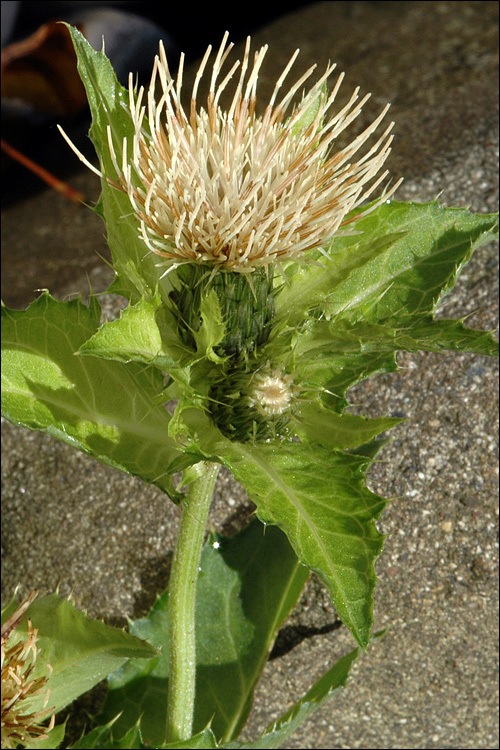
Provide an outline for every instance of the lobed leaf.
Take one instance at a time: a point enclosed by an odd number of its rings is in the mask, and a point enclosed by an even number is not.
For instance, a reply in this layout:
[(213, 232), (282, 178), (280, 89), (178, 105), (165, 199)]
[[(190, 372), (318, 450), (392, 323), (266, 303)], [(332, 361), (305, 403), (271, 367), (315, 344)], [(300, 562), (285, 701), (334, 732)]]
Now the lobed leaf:
[(237, 480), (241, 482), (256, 505), (258, 517), (265, 523), (275, 524), (286, 533), (299, 559), (310, 568), (318, 573), (327, 586), (339, 616), (363, 648), (368, 645), (372, 618), (372, 598), (376, 580), (374, 563), (382, 549), (383, 538), (376, 528), (374, 520), (378, 518), (387, 501), (369, 491), (363, 484), (363, 468), (367, 458), (330, 450), (320, 445), (294, 443), (246, 445), (229, 443), (223, 450), (222, 458)]
[[(10, 637), (17, 639), (27, 636), (29, 618), (38, 630), (37, 646), (39, 651), (33, 677), (47, 675), (48, 665), (52, 668), (48, 683), (50, 689), (49, 706), (53, 712), (59, 711), (118, 668), (128, 659), (137, 659), (143, 663), (156, 655), (156, 651), (151, 645), (120, 629), (108, 626), (101, 621), (89, 619), (69, 601), (54, 594), (36, 599), (30, 606), (29, 610)], [(40, 694), (27, 702), (31, 711), (42, 710), (45, 695)]]
[(296, 271), (277, 300), (277, 314), (298, 322), (310, 310), (320, 310), (330, 317), (344, 318), (350, 322), (363, 321), (379, 322), (394, 316), (408, 317), (433, 312), (445, 294), (452, 289), (464, 264), (469, 260), (474, 250), (494, 238), (498, 230), (498, 215), (474, 215), (464, 209), (446, 208), (435, 202), (424, 204), (402, 203), (390, 200), (355, 223), (356, 235), (336, 238), (326, 251), (329, 259), (319, 258), (320, 267), (305, 267)]
[(305, 265), (300, 267), (296, 264), (291, 264), (287, 270), (290, 280), (284, 285), (276, 299), (276, 316), (278, 324), (284, 319), (292, 326), (299, 325), (310, 311), (322, 312), (331, 294), (341, 283), (362, 270), (368, 263), (376, 263), (376, 259), (405, 235), (399, 233), (376, 236), (366, 231), (366, 234), (347, 237), (339, 237), (331, 247), (327, 260), (321, 255), (317, 255), (317, 265)]
[(11, 421), (34, 430), (41, 430), (113, 467), (140, 477), (175, 497), (171, 474), (196, 461), (180, 451), (177, 444), (168, 436), (170, 415), (156, 400), (163, 389), (163, 376), (156, 368), (73, 355), (98, 329), (100, 309), (94, 298), (89, 309), (80, 301), (58, 302), (45, 292), (25, 312), (2, 308), (2, 414)]
[(77, 56), (79, 73), (85, 87), (92, 116), (92, 123), (89, 133), (100, 161), (102, 191), (97, 211), (105, 221), (107, 232), (107, 240), (111, 251), (116, 277), (111, 289), (135, 302), (141, 298), (152, 299), (158, 286), (162, 297), (166, 300), (169, 288), (167, 279), (160, 281), (156, 258), (148, 250), (140, 234), (140, 224), (132, 208), (128, 194), (117, 189), (108, 182), (109, 177), (112, 181), (117, 176), (111, 159), (108, 141), (108, 126), (111, 140), (117, 153), (125, 137), (128, 141), (129, 157), (135, 128), (128, 109), (129, 93), (119, 84), (111, 64), (103, 52), (96, 52), (81, 33), (75, 28), (68, 26)]
[(301, 405), (297, 414), (296, 433), (304, 443), (316, 443), (336, 449), (348, 449), (355, 448), (370, 441), (376, 436), (400, 423), (402, 419), (386, 417), (371, 419), (346, 413), (338, 414), (320, 401), (308, 402)]
[(182, 371), (186, 369), (193, 360), (191, 354), (182, 344), (176, 333), (174, 321), (169, 318), (169, 311), (165, 309), (158, 293), (151, 299), (142, 298), (135, 305), (130, 305), (120, 313), (120, 317), (112, 321), (106, 321), (100, 327), (78, 350), (78, 354), (95, 356), (127, 363), (132, 361), (155, 366), (170, 373), (175, 372), (176, 377), (182, 378)]
[(304, 697), (297, 702), (278, 720), (269, 726), (261, 737), (254, 741), (246, 743), (232, 742), (223, 745), (224, 750), (263, 750), (281, 748), (295, 730), (315, 712), (322, 704), (345, 686), (352, 665), (359, 655), (359, 649), (355, 649), (343, 657), (314, 684)]
[(307, 367), (309, 360), (318, 357), (330, 357), (334, 360), (339, 356), (348, 361), (351, 355), (357, 356), (361, 354), (376, 356), (382, 353), (392, 353), (400, 350), (413, 351), (432, 351), (437, 352), (447, 350), (460, 351), (492, 356), (498, 354), (498, 343), (490, 332), (466, 328), (461, 320), (435, 319), (431, 316), (415, 316), (409, 319), (402, 319), (382, 324), (376, 324), (363, 321), (352, 324), (341, 319), (315, 321), (309, 325), (309, 329), (297, 344), (295, 352), (298, 365)]
[(309, 444), (296, 442), (242, 443), (232, 442), (223, 437), (200, 409), (184, 407), (177, 426), (191, 436), (192, 444), (205, 453), (207, 460), (220, 460), (244, 487), (257, 507), (257, 515), (264, 523), (276, 525), (285, 532), (300, 561), (319, 574), (326, 584), (340, 617), (363, 648), (368, 645), (372, 618), (372, 600), (375, 583), (374, 563), (381, 551), (383, 538), (374, 524), (388, 501), (369, 491), (364, 484), (364, 469), (371, 457), (335, 450), (316, 443)]
[[(493, 356), (498, 353), (498, 343), (490, 332), (466, 328), (460, 320), (435, 320), (430, 314), (379, 324), (362, 321), (353, 324), (341, 318), (310, 320), (304, 327), (294, 348), (294, 363), (300, 385), (321, 390), (322, 401), (340, 413), (348, 403), (345, 398), (346, 391), (356, 383), (375, 374), (397, 370), (395, 354), (398, 350), (415, 351), (439, 351), (448, 350), (470, 352)], [(297, 432), (303, 435), (305, 426), (298, 425)], [(325, 416), (319, 413), (315, 417), (320, 423)]]
[(170, 743), (166, 743), (158, 746), (162, 750), (212, 750), (219, 747), (212, 731), (208, 728), (194, 735), (187, 740)]
[(142, 743), (142, 738), (138, 724), (131, 727), (120, 739), (116, 739), (113, 733), (113, 729), (116, 719), (113, 719), (105, 725), (100, 725), (95, 727), (87, 734), (71, 745), (69, 750), (101, 750), (124, 749), (137, 750), (147, 747)]

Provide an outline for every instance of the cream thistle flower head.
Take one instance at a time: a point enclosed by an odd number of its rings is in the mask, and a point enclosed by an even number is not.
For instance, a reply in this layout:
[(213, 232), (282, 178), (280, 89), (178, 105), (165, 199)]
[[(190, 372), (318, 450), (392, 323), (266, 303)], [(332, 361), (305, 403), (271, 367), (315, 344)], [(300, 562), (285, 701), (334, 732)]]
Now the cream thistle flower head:
[[(223, 78), (221, 71), (232, 48), (226, 32), (213, 63), (206, 108), (197, 104), (197, 94), (212, 48), (208, 48), (196, 74), (188, 113), (181, 103), (184, 56), (175, 79), (171, 75), (162, 44), (156, 58), (145, 105), (143, 86), (137, 92), (129, 80), (129, 110), (135, 131), (131, 148), (126, 139), (117, 148), (108, 126), (109, 150), (118, 178), (107, 182), (127, 193), (141, 225), (142, 237), (150, 251), (166, 259), (168, 267), (188, 262), (209, 265), (231, 271), (247, 273), (275, 262), (303, 259), (305, 253), (329, 241), (340, 227), (364, 214), (346, 220), (346, 215), (366, 200), (385, 178), (388, 171), (378, 174), (390, 151), (392, 122), (357, 162), (354, 157), (382, 123), (389, 105), (349, 145), (335, 152), (333, 147), (338, 136), (356, 119), (370, 94), (359, 100), (359, 87), (338, 113), (331, 111), (344, 75), (338, 77), (330, 93), (326, 93), (325, 83), (336, 66), (332, 63), (288, 117), (295, 96), (317, 66), (312, 66), (281, 96), (282, 89), (299, 51), (295, 52), (277, 81), (263, 114), (257, 114), (257, 86), (259, 73), (268, 48), (264, 46), (251, 58), (248, 38), (242, 62), (236, 61)], [(222, 110), (218, 100), (232, 79), (236, 82), (229, 110)], [(397, 184), (378, 201), (386, 200), (396, 190)], [(156, 87), (159, 80), (163, 93), (157, 101)]]

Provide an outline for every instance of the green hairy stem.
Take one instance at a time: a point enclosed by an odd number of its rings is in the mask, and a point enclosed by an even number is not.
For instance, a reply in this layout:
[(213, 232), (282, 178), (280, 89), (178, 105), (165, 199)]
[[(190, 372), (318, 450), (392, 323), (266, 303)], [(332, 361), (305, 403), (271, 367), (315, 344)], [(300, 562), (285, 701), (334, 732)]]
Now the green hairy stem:
[(199, 475), (191, 484), (183, 506), (182, 518), (173, 558), (169, 586), (169, 633), (170, 655), (167, 716), (167, 740), (172, 741), (190, 738), (192, 732), (195, 692), (196, 670), (195, 619), (196, 586), (202, 548), (213, 492), (219, 469), (219, 464), (204, 462), (199, 464)]

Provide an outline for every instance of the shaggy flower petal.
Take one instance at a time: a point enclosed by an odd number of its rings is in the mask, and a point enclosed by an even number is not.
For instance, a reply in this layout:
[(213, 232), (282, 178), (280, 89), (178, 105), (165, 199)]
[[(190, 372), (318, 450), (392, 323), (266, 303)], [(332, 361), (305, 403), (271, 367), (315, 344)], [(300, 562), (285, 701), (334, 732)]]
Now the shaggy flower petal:
[[(379, 173), (390, 151), (392, 122), (367, 150), (362, 148), (380, 126), (389, 106), (347, 146), (335, 152), (334, 145), (340, 134), (357, 118), (370, 95), (359, 98), (359, 87), (340, 111), (331, 112), (344, 75), (339, 76), (328, 94), (325, 85), (336, 65), (332, 63), (294, 109), (293, 99), (317, 66), (312, 66), (283, 94), (282, 89), (299, 51), (295, 52), (277, 81), (263, 114), (257, 114), (257, 82), (267, 49), (267, 44), (251, 57), (248, 38), (242, 62), (236, 61), (225, 74), (221, 73), (232, 48), (226, 32), (213, 63), (206, 106), (198, 106), (197, 93), (211, 53), (209, 46), (195, 78), (188, 112), (182, 105), (183, 55), (175, 78), (171, 75), (162, 44), (156, 58), (145, 105), (145, 89), (134, 90), (131, 76), (129, 84), (129, 112), (134, 125), (133, 143), (115, 143), (108, 127), (109, 149), (117, 177), (107, 181), (128, 194), (140, 223), (142, 237), (150, 251), (166, 259), (168, 267), (188, 262), (210, 265), (226, 270), (247, 273), (275, 262), (306, 259), (303, 254), (328, 242), (343, 225), (364, 214), (346, 220), (346, 215), (365, 201), (387, 176), (387, 172)], [(228, 110), (220, 108), (219, 98), (232, 80), (236, 81)], [(396, 190), (397, 184), (378, 201), (386, 200)], [(164, 93), (157, 98), (157, 83)]]

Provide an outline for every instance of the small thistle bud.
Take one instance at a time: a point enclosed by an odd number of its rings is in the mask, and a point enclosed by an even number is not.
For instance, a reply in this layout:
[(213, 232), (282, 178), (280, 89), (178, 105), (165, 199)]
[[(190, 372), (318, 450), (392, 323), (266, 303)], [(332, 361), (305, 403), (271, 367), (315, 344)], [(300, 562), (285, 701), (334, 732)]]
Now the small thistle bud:
[(249, 397), (249, 404), (255, 407), (263, 417), (276, 417), (285, 413), (289, 408), (291, 404), (293, 395), (292, 385), (292, 376), (283, 374), (282, 370), (278, 367), (271, 373), (268, 371), (259, 372), (254, 376), (250, 390)]
[(44, 706), (48, 701), (50, 691), (47, 687), (47, 681), (51, 671), (49, 666), (47, 675), (35, 679), (31, 678), (35, 666), (38, 650), (36, 645), (38, 630), (32, 627), (32, 623), (28, 619), (28, 633), (23, 639), (15, 639), (12, 634), (36, 595), (34, 591), (19, 607), (13, 615), (2, 625), (1, 646), (1, 679), (2, 683), (1, 702), (1, 730), (2, 748), (10, 749), (48, 738), (48, 733), (54, 726), (55, 717), (53, 715), (48, 726), (42, 726), (41, 722), (52, 709), (35, 712), (29, 711), (29, 701), (45, 692)]
[(281, 366), (274, 367), (268, 362), (251, 373), (249, 367), (256, 366), (256, 362), (249, 362), (246, 371), (241, 365), (226, 374), (212, 389), (210, 395), (212, 406), (211, 413), (215, 423), (226, 436), (241, 442), (253, 441), (258, 442), (274, 437), (286, 435), (289, 418), (293, 411), (297, 389), (293, 382), (293, 376), (285, 373)]

